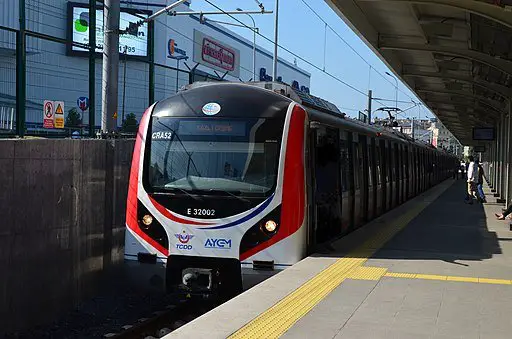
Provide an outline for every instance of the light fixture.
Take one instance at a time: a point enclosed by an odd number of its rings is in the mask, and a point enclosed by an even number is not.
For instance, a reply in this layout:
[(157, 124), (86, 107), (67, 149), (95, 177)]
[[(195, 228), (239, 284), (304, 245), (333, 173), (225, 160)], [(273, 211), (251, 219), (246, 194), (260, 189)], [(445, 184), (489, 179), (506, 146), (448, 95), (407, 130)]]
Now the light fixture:
[(268, 220), (265, 224), (264, 227), (266, 231), (270, 233), (274, 232), (277, 228), (277, 224), (276, 222), (272, 220)]
[(147, 226), (151, 225), (152, 221), (153, 223), (153, 217), (151, 215), (145, 214), (147, 215), (144, 215), (142, 219), (142, 223)]

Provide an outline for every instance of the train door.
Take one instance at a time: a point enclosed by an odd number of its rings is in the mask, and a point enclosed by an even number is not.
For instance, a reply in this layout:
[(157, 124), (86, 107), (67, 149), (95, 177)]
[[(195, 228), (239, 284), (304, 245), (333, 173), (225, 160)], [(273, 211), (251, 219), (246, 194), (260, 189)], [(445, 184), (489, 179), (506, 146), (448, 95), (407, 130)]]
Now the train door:
[(388, 201), (387, 197), (388, 193), (387, 180), (387, 162), (388, 164), (387, 157), (388, 157), (386, 144), (385, 140), (380, 140), (380, 150), (379, 154), (380, 160), (380, 166), (381, 188), (381, 214), (384, 214), (387, 210)]
[(406, 171), (407, 166), (406, 165), (408, 160), (406, 152), (406, 146), (402, 144), (401, 147), (400, 151), (401, 157), (401, 189), (401, 197), (400, 202), (403, 203), (407, 200), (407, 185), (408, 183)]
[(355, 218), (356, 214), (355, 207), (355, 190), (356, 192), (355, 185), (355, 155), (356, 149), (354, 146), (354, 137), (352, 132), (347, 132), (347, 137), (349, 160), (349, 170), (348, 172), (351, 189), (349, 192), (349, 199), (350, 221), (350, 229), (353, 229), (355, 225)]
[(341, 193), (342, 201), (341, 200), (342, 208), (342, 231), (347, 233), (352, 223), (352, 216), (353, 212), (352, 207), (353, 196), (352, 193), (351, 166), (349, 147), (350, 146), (348, 138), (349, 133), (343, 130), (340, 130), (339, 150), (340, 152), (340, 169), (341, 187), (342, 195)]
[(352, 141), (353, 156), (352, 161), (353, 161), (354, 195), (354, 227), (356, 228), (361, 225), (363, 216), (362, 215), (365, 211), (363, 208), (364, 193), (363, 184), (364, 177), (363, 172), (363, 151), (362, 144), (359, 139), (359, 135), (356, 133), (352, 133)]
[(316, 224), (316, 243), (323, 243), (334, 237), (340, 236), (342, 231), (342, 217), (340, 197), (340, 186), (339, 169), (340, 165), (339, 158), (338, 130), (322, 126), (316, 128), (314, 157), (315, 175), (314, 181), (315, 185)]
[(372, 136), (368, 145), (368, 163), (369, 173), (368, 198), (369, 196), (368, 205), (369, 206), (368, 213), (368, 220), (372, 220), (376, 216), (377, 212), (377, 188), (376, 190), (377, 185), (376, 181), (377, 173), (376, 167), (375, 146), (375, 140)]
[(388, 211), (392, 209), (393, 205), (393, 187), (392, 180), (393, 182), (392, 173), (393, 165), (392, 144), (389, 140), (386, 144), (386, 181), (386, 211)]
[(375, 148), (374, 152), (375, 166), (375, 183), (374, 187), (375, 191), (374, 195), (375, 197), (375, 207), (376, 205), (375, 213), (375, 217), (380, 216), (383, 212), (383, 198), (384, 194), (383, 191), (382, 160), (382, 152), (383, 154), (382, 143), (379, 141), (374, 139)]
[(393, 162), (394, 168), (394, 176), (393, 178), (395, 185), (393, 192), (394, 194), (394, 207), (400, 204), (401, 181), (400, 170), (401, 165), (400, 164), (400, 157), (399, 146), (396, 142), (393, 146), (394, 160), (394, 164)]
[(410, 166), (410, 155), (409, 150), (410, 152), (409, 146), (405, 146), (404, 149), (404, 160), (405, 184), (405, 193), (404, 197), (406, 202), (411, 196), (411, 184), (410, 177), (411, 179)]
[(361, 205), (362, 215), (361, 222), (365, 223), (369, 220), (370, 216), (370, 210), (371, 208), (369, 202), (369, 187), (370, 175), (371, 171), (369, 163), (369, 157), (368, 140), (366, 135), (359, 135), (359, 144), (361, 152), (362, 157), (361, 174), (362, 184), (361, 188), (362, 196), (362, 201)]

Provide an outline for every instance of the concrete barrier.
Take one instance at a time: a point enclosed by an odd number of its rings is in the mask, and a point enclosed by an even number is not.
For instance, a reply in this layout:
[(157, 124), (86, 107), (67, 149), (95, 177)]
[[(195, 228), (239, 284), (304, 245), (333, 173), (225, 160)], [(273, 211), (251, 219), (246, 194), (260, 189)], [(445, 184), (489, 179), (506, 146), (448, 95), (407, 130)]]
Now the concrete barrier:
[(104, 273), (122, 263), (123, 258), (125, 205), (134, 140), (45, 140), (0, 140), (0, 333), (22, 330), (38, 324), (44, 323), (77, 306), (79, 302), (99, 291)]

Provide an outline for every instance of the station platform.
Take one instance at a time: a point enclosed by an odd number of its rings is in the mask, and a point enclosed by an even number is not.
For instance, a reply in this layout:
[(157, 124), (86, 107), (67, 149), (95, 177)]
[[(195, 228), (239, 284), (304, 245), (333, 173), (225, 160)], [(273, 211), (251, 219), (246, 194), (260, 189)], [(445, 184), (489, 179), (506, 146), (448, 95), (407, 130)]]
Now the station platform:
[(334, 243), (333, 250), (311, 256), (169, 334), (166, 338), (413, 338), (512, 338), (512, 233), (509, 229), (509, 221), (497, 221), (493, 213), (501, 213), (502, 205), (496, 203), (488, 187), (484, 188), (489, 203), (468, 205), (464, 202), (465, 182), (461, 179), (446, 181), (402, 205)]

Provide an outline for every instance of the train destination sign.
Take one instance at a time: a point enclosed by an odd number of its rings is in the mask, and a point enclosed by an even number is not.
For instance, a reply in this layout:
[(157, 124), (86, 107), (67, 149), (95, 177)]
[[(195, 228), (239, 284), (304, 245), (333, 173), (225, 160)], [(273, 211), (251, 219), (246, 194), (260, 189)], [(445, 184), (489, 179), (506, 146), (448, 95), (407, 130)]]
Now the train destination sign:
[(180, 135), (206, 135), (229, 136), (246, 136), (246, 127), (244, 122), (234, 121), (223, 121), (213, 122), (202, 120), (197, 121), (181, 121), (179, 125), (179, 131), (178, 129)]

